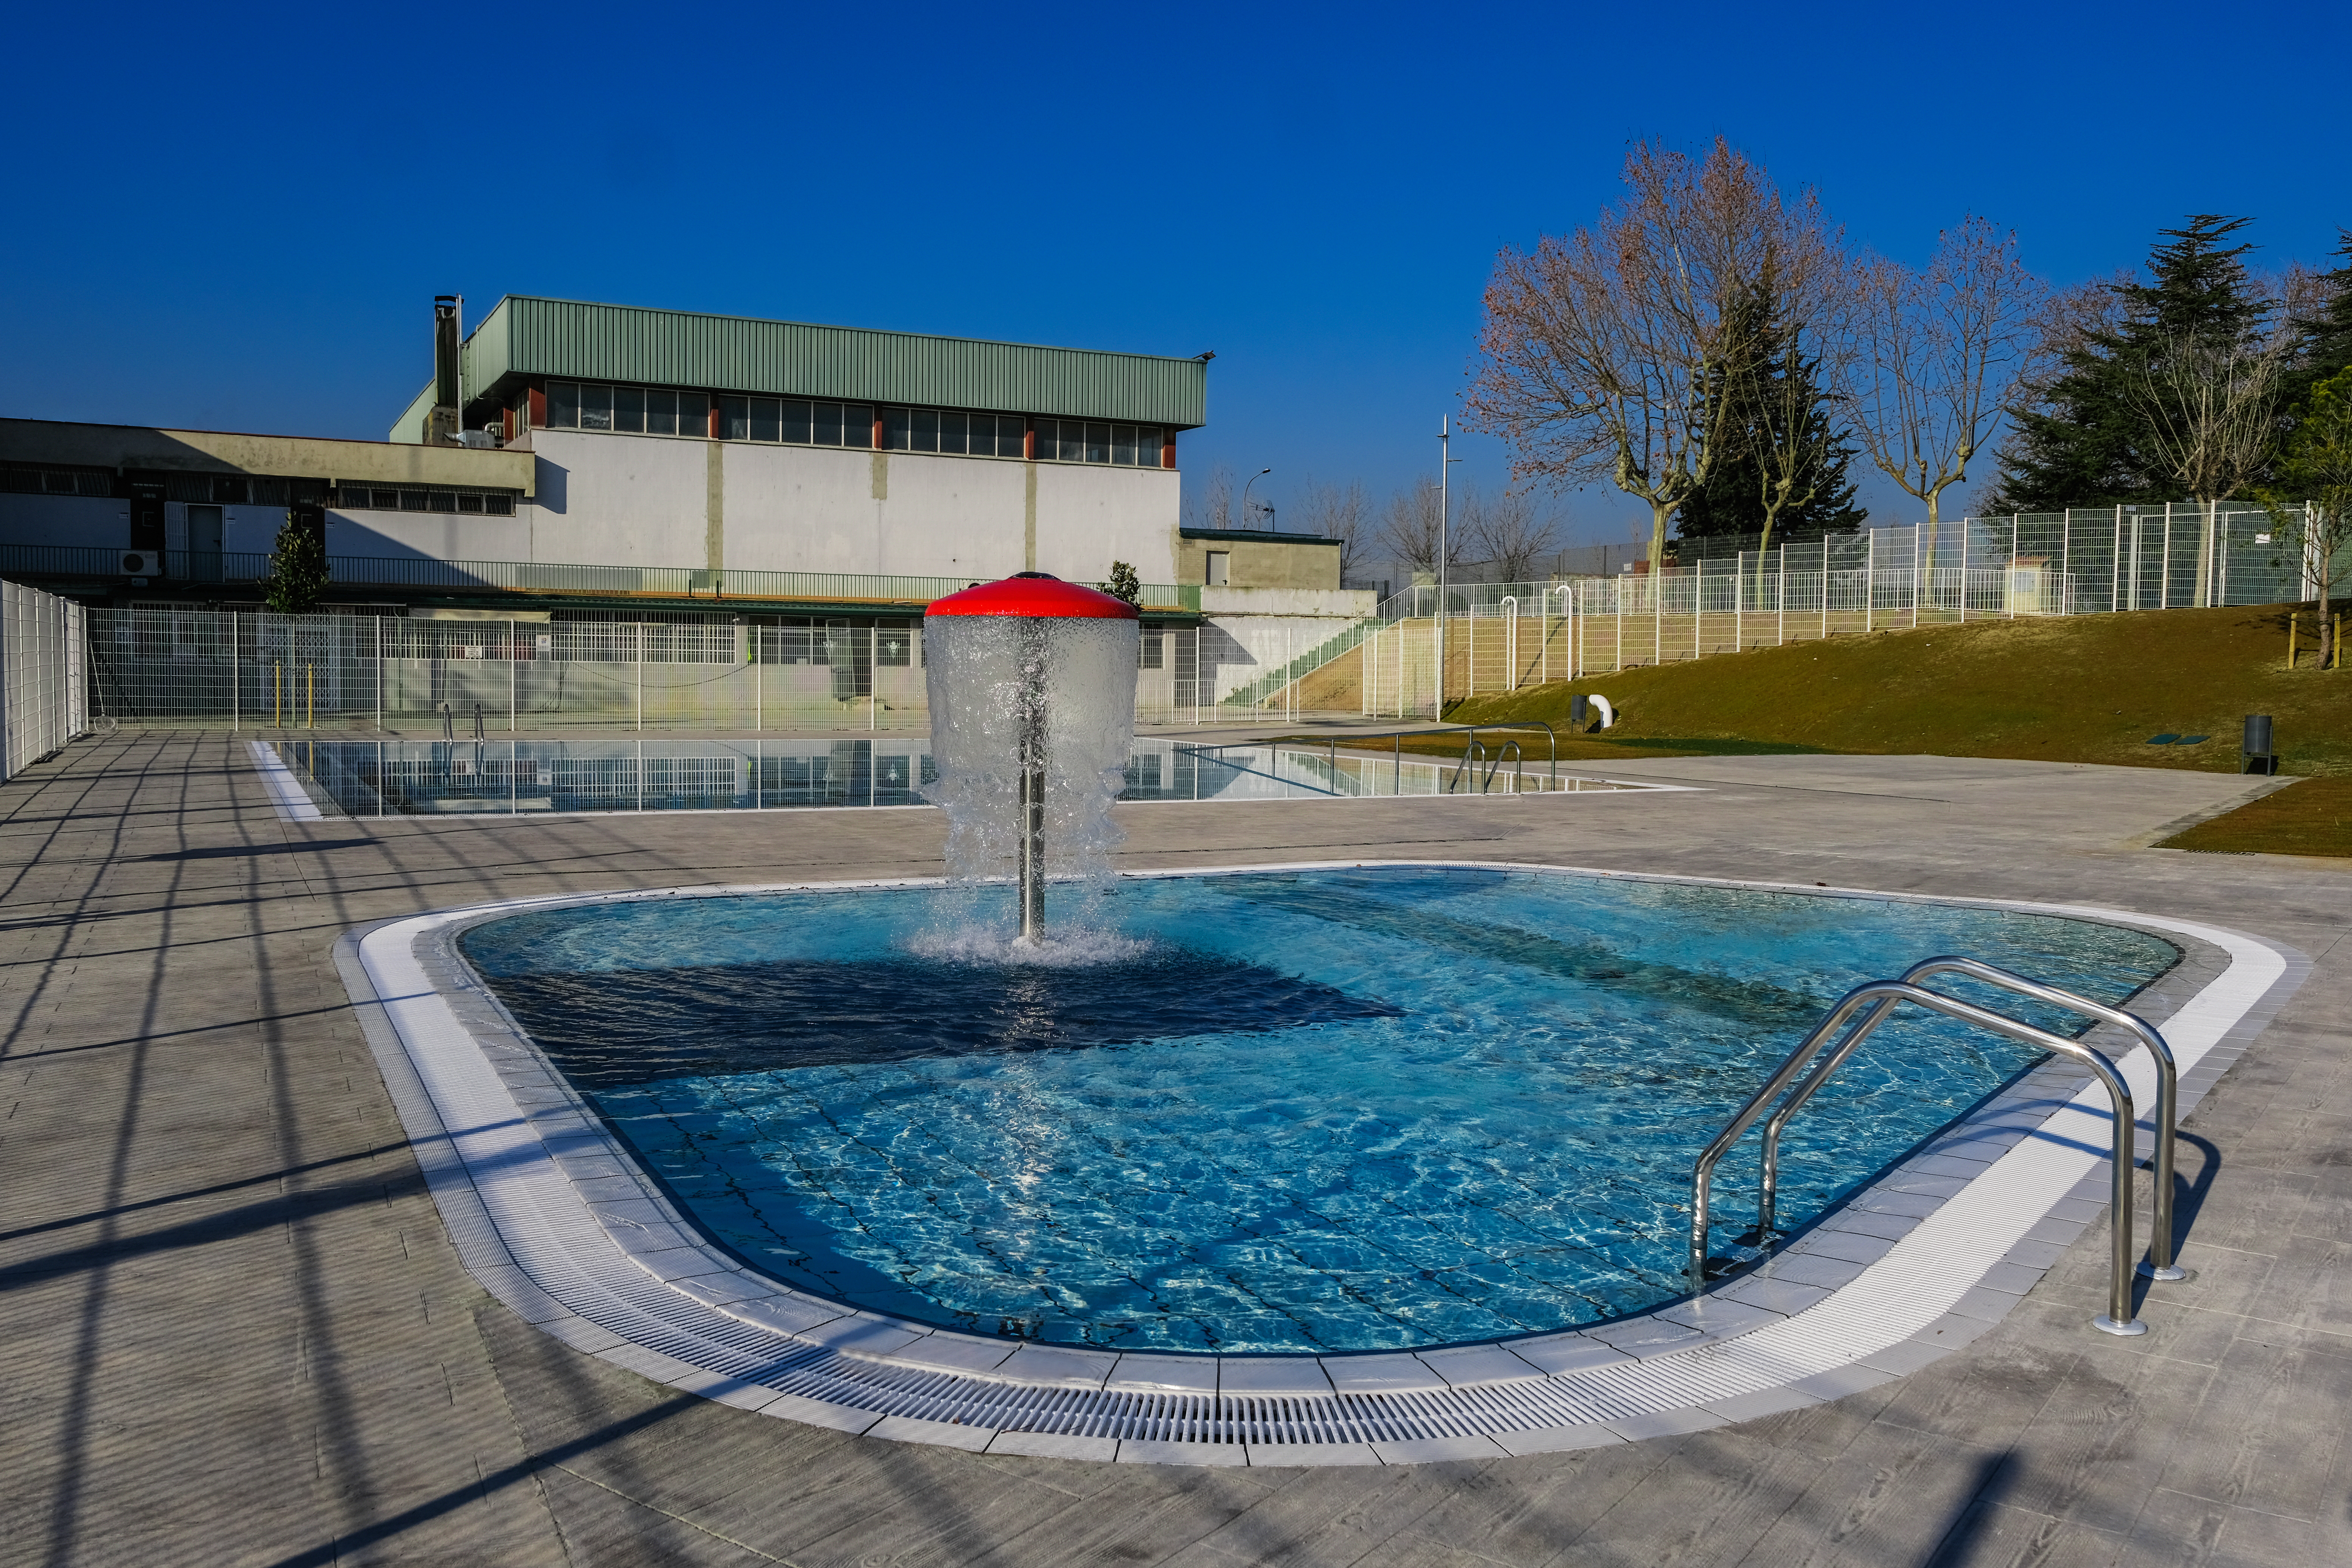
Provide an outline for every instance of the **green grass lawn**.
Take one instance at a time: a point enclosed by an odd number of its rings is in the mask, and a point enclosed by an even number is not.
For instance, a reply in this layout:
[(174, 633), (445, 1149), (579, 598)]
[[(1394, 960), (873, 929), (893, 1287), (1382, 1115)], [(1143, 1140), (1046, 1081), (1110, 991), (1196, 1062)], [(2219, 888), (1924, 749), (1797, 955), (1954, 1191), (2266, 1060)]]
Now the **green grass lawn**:
[[(1564, 730), (1571, 695), (1601, 692), (1619, 709), (1620, 721), (1606, 733), (1563, 741), (1563, 753), (1585, 756), (1766, 752), (1929, 753), (2237, 772), (2243, 715), (2270, 712), (2285, 773), (2352, 774), (2352, 671), (2284, 668), (2287, 605), (1991, 621), (1801, 644), (1547, 685), (1452, 704), (1447, 718), (1456, 723), (1543, 719)], [(2208, 735), (2199, 745), (2147, 745), (2152, 735)]]
[[(2352, 857), (2352, 672), (2285, 667), (2288, 605), (1987, 621), (1803, 644), (1544, 685), (1452, 704), (1446, 719), (1465, 724), (1546, 720), (1560, 732), (1559, 756), (1585, 762), (1678, 755), (1804, 753), (1937, 754), (2238, 772), (2244, 715), (2271, 713), (2283, 773), (2315, 778), (2179, 835), (2170, 847)], [(1569, 734), (1570, 699), (1580, 692), (1607, 695), (1620, 718), (1605, 734)], [(1456, 756), (1461, 739), (1439, 736), (1408, 750)], [(2158, 734), (2209, 737), (2198, 744), (2148, 744)], [(1532, 762), (1545, 754), (1539, 733), (1521, 741)]]

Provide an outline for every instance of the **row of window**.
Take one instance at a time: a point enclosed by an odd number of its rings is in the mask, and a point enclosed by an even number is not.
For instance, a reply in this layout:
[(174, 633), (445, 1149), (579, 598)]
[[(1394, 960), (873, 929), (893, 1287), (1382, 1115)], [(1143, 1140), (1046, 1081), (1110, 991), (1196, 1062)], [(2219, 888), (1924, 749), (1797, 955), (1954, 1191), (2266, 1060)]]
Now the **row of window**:
[(709, 401), (702, 392), (551, 381), (547, 395), (548, 424), (551, 427), (670, 436), (708, 436)]
[(111, 469), (46, 469), (29, 467), (10, 467), (0, 472), (0, 485), (11, 493), (41, 494), (105, 498), (113, 495), (116, 480)]
[[(1028, 429), (1034, 424), (1038, 459), (1130, 467), (1161, 467), (1165, 433), (1160, 426), (1048, 418), (1029, 421), (1020, 416), (910, 407), (883, 407), (881, 413), (883, 447), (889, 450), (1015, 458), (1025, 458)], [(550, 428), (689, 436), (705, 434), (710, 405), (703, 393), (552, 381), (547, 385), (546, 417)], [(869, 448), (875, 444), (876, 405), (724, 395), (716, 401), (719, 438), (748, 442)]]
[(123, 494), (168, 501), (204, 504), (275, 506), (321, 500), (326, 493), (325, 480), (265, 476), (174, 473), (119, 478), (110, 469), (88, 468), (69, 469), (11, 465), (0, 472), (0, 488), (13, 493), (107, 498)]
[(340, 508), (505, 516), (514, 515), (513, 497), (509, 493), (375, 487), (358, 487), (346, 484), (337, 487), (335, 504)]
[(873, 445), (874, 405), (796, 399), (723, 396), (719, 398), (721, 438), (760, 442), (868, 448)]

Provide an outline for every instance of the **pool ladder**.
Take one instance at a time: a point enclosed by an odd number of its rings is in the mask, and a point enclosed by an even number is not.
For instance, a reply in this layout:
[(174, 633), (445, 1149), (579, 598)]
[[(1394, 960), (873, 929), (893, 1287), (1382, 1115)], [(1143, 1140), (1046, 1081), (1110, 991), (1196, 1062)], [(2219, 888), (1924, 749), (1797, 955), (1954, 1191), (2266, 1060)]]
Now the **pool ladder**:
[(2131, 1090), (2110, 1058), (2093, 1047), (1923, 986), (1920, 981), (1938, 973), (1958, 974), (2114, 1026), (2137, 1037), (2155, 1060), (2158, 1075), (2152, 1226), (2148, 1257), (2137, 1270), (2154, 1281), (2179, 1280), (2189, 1277), (2174, 1261), (2173, 1180), (2178, 1083), (2175, 1058), (2158, 1029), (2132, 1015), (1975, 960), (1948, 955), (1927, 959), (1894, 980), (1867, 983), (1846, 993), (1707, 1147), (1694, 1168), (1688, 1279), (1694, 1292), (1705, 1289), (1710, 1182), (1717, 1162), (1778, 1101), (1764, 1127), (1758, 1224), (1752, 1237), (1760, 1256), (1777, 1236), (1775, 1209), (1779, 1145), (1785, 1125), (1867, 1037), (1906, 1001), (2084, 1064), (2106, 1089), (2114, 1112), (2111, 1184), (2110, 1310), (2092, 1325), (2113, 1335), (2138, 1335), (2147, 1331), (2133, 1315), (2133, 1172), (2136, 1163), (2136, 1116)]

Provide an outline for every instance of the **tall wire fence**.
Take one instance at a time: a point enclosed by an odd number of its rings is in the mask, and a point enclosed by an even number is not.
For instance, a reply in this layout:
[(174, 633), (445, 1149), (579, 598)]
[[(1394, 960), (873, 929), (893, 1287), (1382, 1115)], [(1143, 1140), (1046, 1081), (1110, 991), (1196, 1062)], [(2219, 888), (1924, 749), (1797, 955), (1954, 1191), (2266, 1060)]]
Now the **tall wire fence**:
[[(1454, 584), (1445, 589), (1443, 621), (1435, 585), (1419, 584), (1386, 600), (1377, 614), (1234, 695), (1231, 703), (1258, 711), (1289, 703), (1328, 707), (1345, 687), (1348, 704), (1367, 715), (1412, 716), (1435, 712), (1441, 640), (1448, 698), (1512, 690), (1528, 684), (1843, 635), (1990, 619), (2290, 602), (2312, 596), (2315, 574), (2269, 510), (2177, 504), (2161, 508), (2084, 510), (1881, 530), (1696, 560), (1654, 574), (1643, 570), (1543, 583)], [(1305, 683), (1307, 701), (1285, 688)]]
[(14, 777), (25, 767), (55, 752), (87, 730), (85, 642), (86, 610), (78, 604), (16, 583), (0, 581), (0, 781)]
[[(770, 626), (683, 612), (658, 618), (607, 615), (567, 620), (464, 619), (140, 608), (87, 611), (91, 710), (123, 725), (249, 730), (368, 730), (455, 736), (559, 729), (760, 731), (925, 728), (929, 723), (920, 621), (810, 620)], [(1146, 722), (1192, 722), (1204, 716), (1197, 626), (1146, 626), (1138, 669), (1137, 717)]]

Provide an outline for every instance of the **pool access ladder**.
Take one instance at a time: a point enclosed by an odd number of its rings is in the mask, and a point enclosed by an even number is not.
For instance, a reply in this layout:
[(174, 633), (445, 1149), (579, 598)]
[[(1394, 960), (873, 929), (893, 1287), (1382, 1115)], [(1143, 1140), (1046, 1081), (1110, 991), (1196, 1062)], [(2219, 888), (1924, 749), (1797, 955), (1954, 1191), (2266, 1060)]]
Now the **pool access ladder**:
[(2135, 1016), (1976, 960), (1944, 954), (1915, 964), (1896, 979), (1866, 983), (1845, 993), (1707, 1147), (1694, 1166), (1688, 1279), (1693, 1292), (1703, 1290), (1707, 1279), (1710, 1184), (1716, 1164), (1778, 1100), (1764, 1128), (1759, 1208), (1752, 1255), (1736, 1260), (1741, 1265), (1765, 1256), (1777, 1235), (1775, 1206), (1779, 1145), (1785, 1126), (1868, 1037), (1906, 1002), (2084, 1064), (2106, 1089), (2112, 1110), (2110, 1310), (2092, 1321), (2103, 1332), (2129, 1336), (2147, 1331), (2132, 1310), (2134, 1172), (2137, 1159), (2137, 1122), (2132, 1092), (2113, 1060), (2095, 1048), (1920, 984), (1929, 975), (1956, 973), (2123, 1029), (2150, 1052), (2158, 1077), (2149, 1256), (2137, 1272), (2158, 1282), (2189, 1278), (2174, 1262), (2173, 1183), (2178, 1076), (2173, 1054), (2157, 1028)]

